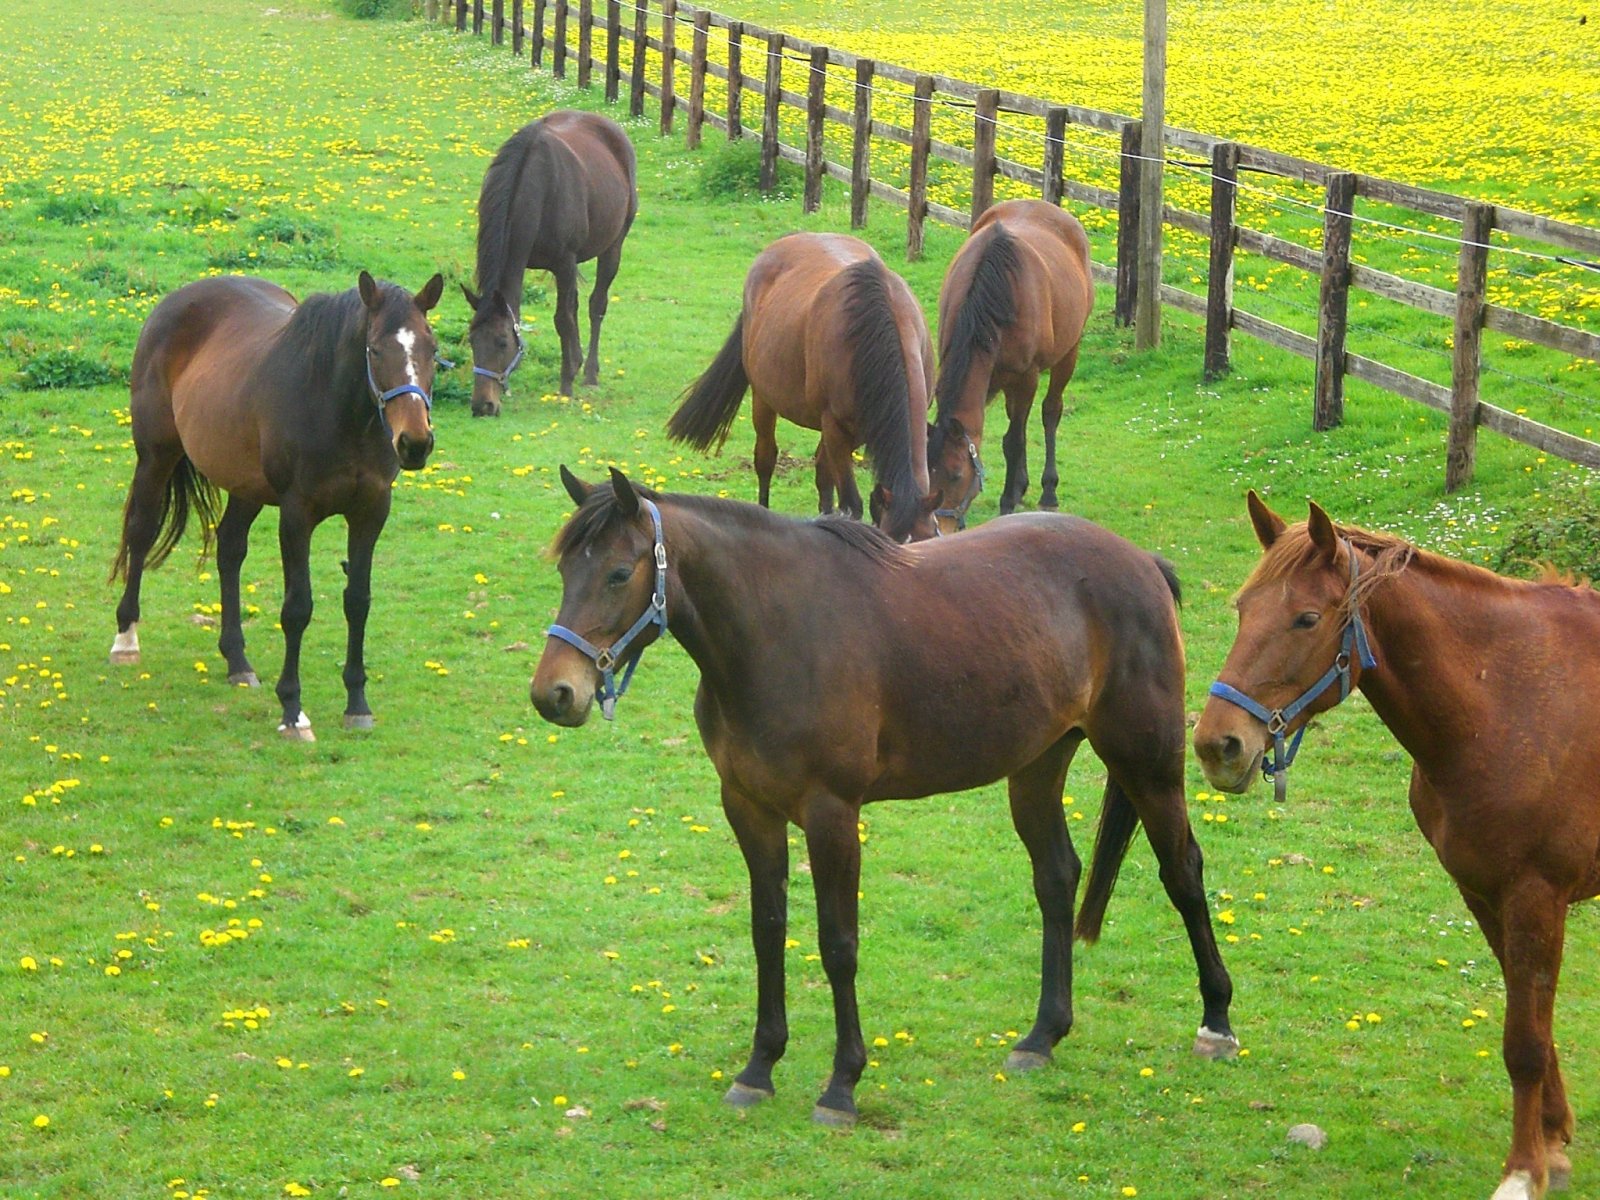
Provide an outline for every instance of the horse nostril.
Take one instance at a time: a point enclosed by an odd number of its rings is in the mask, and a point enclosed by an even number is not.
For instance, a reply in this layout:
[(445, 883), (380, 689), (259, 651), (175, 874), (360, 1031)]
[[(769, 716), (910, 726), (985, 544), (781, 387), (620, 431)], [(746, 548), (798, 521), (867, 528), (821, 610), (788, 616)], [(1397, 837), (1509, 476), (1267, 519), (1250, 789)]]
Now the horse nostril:
[(559, 713), (565, 713), (571, 709), (574, 699), (574, 690), (570, 685), (563, 683), (555, 685), (551, 690), (551, 704), (554, 710)]
[(1221, 739), (1221, 756), (1226, 761), (1235, 761), (1242, 755), (1243, 747), (1241, 739), (1232, 735), (1228, 735)]

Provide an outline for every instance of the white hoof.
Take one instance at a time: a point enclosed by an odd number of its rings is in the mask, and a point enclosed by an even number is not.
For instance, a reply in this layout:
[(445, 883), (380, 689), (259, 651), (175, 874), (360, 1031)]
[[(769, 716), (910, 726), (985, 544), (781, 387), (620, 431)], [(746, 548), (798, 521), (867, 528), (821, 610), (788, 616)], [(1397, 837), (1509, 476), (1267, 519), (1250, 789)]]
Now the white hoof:
[(1510, 1173), (1505, 1177), (1490, 1200), (1542, 1200), (1543, 1190), (1535, 1187), (1531, 1172), (1524, 1170), (1518, 1170)]
[(109, 662), (113, 665), (131, 665), (140, 663), (140, 651), (137, 633), (137, 625), (135, 621), (127, 630), (118, 632), (115, 638), (109, 654)]
[(1193, 1048), (1194, 1053), (1199, 1056), (1212, 1059), (1231, 1059), (1237, 1057), (1239, 1052), (1239, 1043), (1234, 1035), (1215, 1032), (1202, 1025), (1197, 1032)]
[(305, 742), (315, 742), (315, 736), (312, 730), (309, 716), (302, 710), (297, 719), (295, 726), (291, 728), (286, 723), (279, 723), (278, 732), (287, 740)]

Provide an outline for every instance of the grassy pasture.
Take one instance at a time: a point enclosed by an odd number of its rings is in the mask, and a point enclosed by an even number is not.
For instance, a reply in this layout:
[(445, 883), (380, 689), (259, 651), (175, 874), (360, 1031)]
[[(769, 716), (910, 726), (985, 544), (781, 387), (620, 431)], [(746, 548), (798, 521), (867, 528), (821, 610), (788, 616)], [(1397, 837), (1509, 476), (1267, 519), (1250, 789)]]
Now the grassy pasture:
[[(303, 292), (351, 287), (361, 267), (415, 287), (436, 269), (470, 282), (475, 193), (487, 158), (511, 130), (554, 105), (594, 103), (472, 40), (410, 24), (355, 25), (306, 0), (261, 9), (214, 0), (95, 3), (52, 11), (49, 37), (0, 39), (0, 46), (0, 831), (0, 1196), (35, 1198), (643, 1196), (871, 1196), (1294, 1197), (1485, 1196), (1508, 1137), (1497, 970), (1404, 808), (1405, 759), (1358, 698), (1318, 723), (1281, 810), (1263, 793), (1222, 801), (1191, 770), (1191, 793), (1247, 1056), (1213, 1065), (1188, 1054), (1198, 1008), (1186, 944), (1142, 844), (1129, 855), (1101, 944), (1079, 954), (1077, 1026), (1049, 1071), (1012, 1079), (996, 1073), (1036, 999), (1037, 917), (1001, 789), (867, 810), (860, 996), (874, 1062), (861, 1086), (862, 1126), (841, 1138), (805, 1120), (831, 1054), (831, 1018), (805, 870), (792, 881), (789, 1050), (775, 1102), (741, 1119), (719, 1101), (748, 1047), (754, 991), (743, 869), (692, 726), (693, 665), (675, 645), (652, 650), (612, 725), (553, 733), (527, 707), (526, 683), (557, 599), (556, 573), (539, 555), (567, 511), (555, 464), (594, 478), (611, 462), (665, 487), (754, 496), (746, 422), (719, 460), (679, 454), (660, 434), (674, 397), (726, 335), (749, 258), (782, 231), (847, 225), (838, 193), (811, 219), (789, 201), (707, 200), (701, 178), (726, 159), (636, 126), (643, 201), (608, 321), (602, 386), (559, 401), (547, 298), (529, 300), (529, 354), (500, 421), (470, 420), (461, 370), (439, 393), (439, 448), (427, 472), (403, 478), (379, 553), (368, 652), (375, 732), (338, 730), (342, 533), (326, 526), (312, 551), (316, 608), (302, 668), (317, 745), (280, 745), (271, 693), (227, 689), (215, 649), (215, 581), (186, 546), (146, 583), (141, 667), (107, 668), (116, 591), (105, 583), (132, 461), (120, 384), (143, 316), (162, 293), (210, 270), (251, 270)], [(1288, 513), (1313, 494), (1338, 515), (1471, 556), (1567, 468), (1485, 434), (1473, 488), (1442, 497), (1443, 422), (1435, 414), (1352, 383), (1347, 425), (1313, 436), (1305, 367), (1244, 341), (1231, 379), (1202, 388), (1194, 325), (1170, 316), (1163, 351), (1136, 359), (1102, 296), (1063, 428), (1063, 504), (1173, 558), (1185, 583), (1193, 708), (1233, 632), (1227, 599), (1256, 557), (1240, 497), (1256, 485)], [(1575, 912), (1557, 1028), (1578, 1112), (1577, 1189), (1595, 1186), (1600, 925), (1592, 905)], [(271, 516), (258, 523), (245, 571), (251, 651), (265, 679), (276, 678), (281, 584)], [(925, 263), (905, 264), (897, 215), (875, 209), (870, 237), (931, 307), (956, 235), (933, 229)], [(787, 429), (775, 506), (809, 512), (811, 434)], [(1068, 781), (1080, 850), (1091, 837), (1101, 776), (1086, 753)], [(466, 305), (452, 289), (434, 323), (463, 361)], [(1332, 1135), (1318, 1156), (1285, 1146), (1284, 1129), (1308, 1119)], [(85, 386), (33, 390), (44, 375)]]

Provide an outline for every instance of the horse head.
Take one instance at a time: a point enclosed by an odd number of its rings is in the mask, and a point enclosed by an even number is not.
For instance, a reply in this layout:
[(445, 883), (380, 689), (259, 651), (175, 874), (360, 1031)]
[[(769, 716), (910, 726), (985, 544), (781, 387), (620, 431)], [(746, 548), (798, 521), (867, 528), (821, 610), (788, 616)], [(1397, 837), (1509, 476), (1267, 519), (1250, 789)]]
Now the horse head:
[(965, 527), (967, 512), (983, 487), (984, 475), (977, 444), (959, 420), (952, 416), (929, 425), (927, 457), (930, 492), (939, 495), (941, 503), (934, 510), (940, 533), (953, 533)]
[(436, 273), (414, 296), (393, 285), (380, 283), (364, 270), (358, 280), (359, 295), (366, 310), (365, 349), (367, 377), (373, 400), (381, 411), (402, 469), (421, 469), (435, 444), (431, 420), (431, 400), (435, 373), (437, 345), (426, 315), (438, 303), (443, 287), (443, 277)]
[(908, 525), (897, 527), (893, 519), (893, 492), (880, 481), (871, 490), (868, 501), (871, 522), (895, 541), (903, 543), (917, 542), (940, 536), (943, 531), (935, 516), (941, 502), (940, 493), (936, 489), (923, 496)]
[(482, 296), (462, 284), (465, 297), (474, 314), (469, 325), (469, 339), (473, 356), (473, 387), (471, 410), (474, 416), (498, 416), (508, 387), (510, 377), (525, 353), (517, 313), (497, 288)]

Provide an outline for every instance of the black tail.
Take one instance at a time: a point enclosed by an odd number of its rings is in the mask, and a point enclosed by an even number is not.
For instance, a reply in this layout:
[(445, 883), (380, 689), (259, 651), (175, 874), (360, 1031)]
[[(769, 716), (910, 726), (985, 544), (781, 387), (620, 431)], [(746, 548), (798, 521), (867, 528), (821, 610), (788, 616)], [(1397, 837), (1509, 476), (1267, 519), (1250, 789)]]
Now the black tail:
[(974, 355), (992, 352), (998, 344), (999, 334), (1016, 322), (1015, 284), (1020, 265), (1016, 243), (999, 221), (991, 227), (991, 237), (981, 249), (966, 294), (954, 313), (952, 326), (943, 346), (935, 391), (938, 417), (941, 421), (959, 401), (973, 367)]
[(1138, 814), (1128, 796), (1114, 780), (1108, 778), (1088, 880), (1075, 928), (1076, 937), (1091, 944), (1098, 939), (1107, 907), (1120, 867), (1139, 824)]
[(1181, 607), (1182, 602), (1181, 587), (1175, 568), (1172, 563), (1159, 555), (1153, 555), (1170, 591), (1176, 606)]
[[(184, 533), (192, 509), (200, 517), (203, 535), (202, 558), (210, 551), (218, 515), (218, 490), (195, 469), (188, 457), (184, 456), (179, 461), (167, 483), (162, 500), (157, 536), (145, 560), (146, 569), (158, 568), (170, 554)], [(124, 532), (111, 571), (111, 579), (126, 578), (130, 549), (127, 539), (127, 511), (135, 499), (130, 491), (124, 514)]]
[(725, 441), (749, 383), (742, 359), (743, 345), (743, 312), (711, 365), (683, 394), (679, 408), (670, 417), (667, 426), (669, 439), (690, 444), (698, 449), (720, 448)]
[[(864, 259), (845, 269), (845, 312), (851, 336), (852, 378), (860, 432), (873, 461), (875, 481), (891, 494), (885, 532), (898, 539), (909, 534), (917, 519), (923, 496), (913, 470), (910, 414), (911, 395), (904, 348), (895, 316), (886, 268), (876, 259)], [(919, 419), (913, 424), (921, 432), (926, 421)]]

